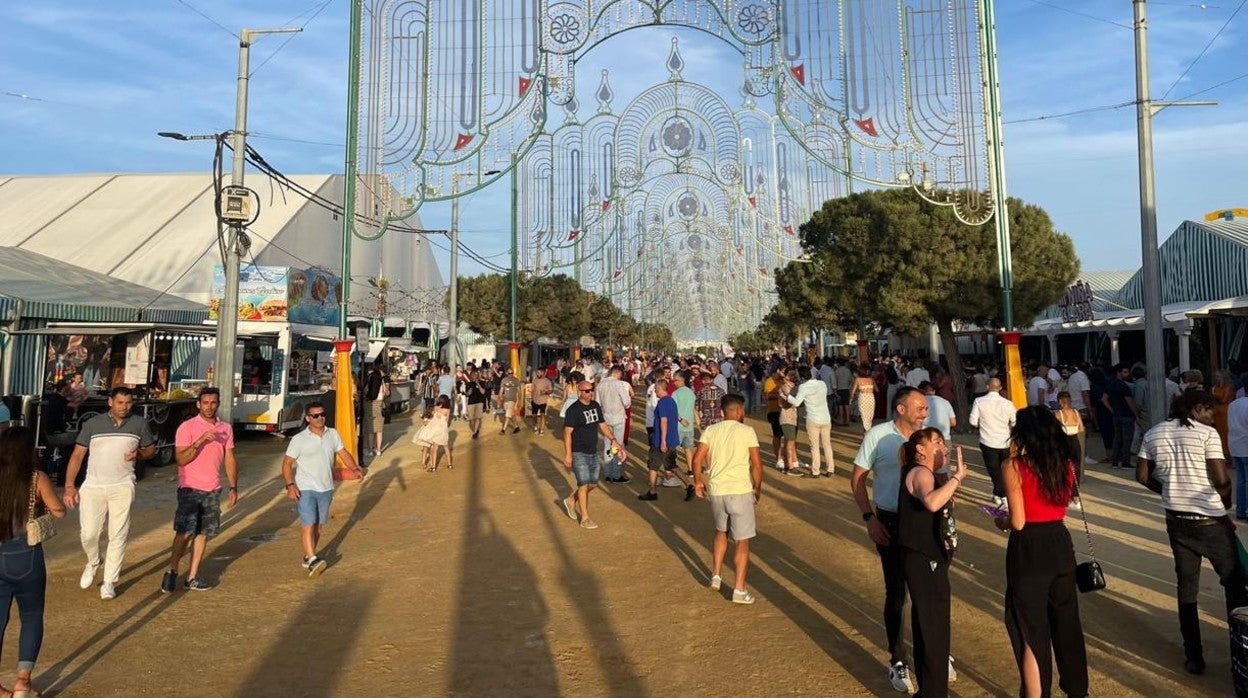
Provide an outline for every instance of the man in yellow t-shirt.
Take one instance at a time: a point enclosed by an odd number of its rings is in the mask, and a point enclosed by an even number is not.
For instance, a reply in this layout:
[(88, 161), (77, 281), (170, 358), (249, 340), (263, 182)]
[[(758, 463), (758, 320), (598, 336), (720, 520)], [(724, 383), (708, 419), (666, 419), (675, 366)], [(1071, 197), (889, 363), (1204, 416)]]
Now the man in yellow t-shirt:
[(763, 394), (765, 402), (767, 420), (771, 427), (772, 437), (772, 451), (775, 458), (777, 469), (785, 470), (785, 465), (782, 452), (783, 438), (783, 428), (781, 424), (781, 402), (780, 391), (785, 379), (783, 368), (778, 367), (775, 372), (767, 377), (763, 384)]
[(762, 470), (757, 435), (753, 428), (744, 424), (744, 399), (738, 394), (729, 394), (720, 399), (724, 420), (706, 429), (702, 434), (693, 458), (694, 486), (696, 496), (710, 500), (716, 531), (713, 541), (711, 589), (718, 590), (721, 584), (720, 570), (727, 551), (729, 532), (736, 543), (733, 561), (735, 581), (732, 599), (734, 603), (751, 604), (755, 599), (746, 589), (745, 580), (749, 557), (749, 540), (756, 535), (755, 506), (761, 494)]

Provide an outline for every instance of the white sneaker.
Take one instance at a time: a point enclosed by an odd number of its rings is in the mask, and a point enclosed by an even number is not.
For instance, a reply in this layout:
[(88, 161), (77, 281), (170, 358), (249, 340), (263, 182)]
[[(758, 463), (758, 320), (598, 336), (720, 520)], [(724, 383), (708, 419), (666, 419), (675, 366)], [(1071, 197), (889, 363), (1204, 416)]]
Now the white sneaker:
[(100, 598), (103, 600), (110, 600), (116, 598), (116, 592), (113, 584), (112, 584), (106, 582), (102, 584), (100, 591)]
[(755, 603), (755, 597), (747, 590), (740, 590), (734, 589), (732, 599), (733, 603), (747, 605)]
[(889, 673), (889, 679), (894, 690), (908, 694), (914, 692), (914, 687), (909, 675), (908, 669), (903, 662), (897, 662), (890, 666)]
[(948, 659), (948, 683), (956, 682), (957, 678), (957, 673), (953, 666), (954, 662), (954, 658), (950, 655)]
[(88, 589), (93, 584), (96, 567), (90, 564), (87, 564), (80, 578), (79, 584), (81, 589)]
[(720, 575), (714, 575), (710, 578), (709, 587), (712, 590), (717, 590), (721, 589), (722, 579)]
[(780, 470), (784, 470), (785, 468), (785, 464), (783, 460), (784, 459), (778, 459), (776, 462), (776, 468)]
[(994, 496), (993, 498), (994, 506), (998, 508), (1007, 508), (1007, 501), (1004, 497)]
[(1094, 466), (1098, 464), (1098, 461), (1090, 457), (1085, 457), (1085, 465)]
[(684, 487), (684, 484), (677, 478), (673, 477), (669, 477), (661, 480), (661, 486), (666, 487), (674, 488), (679, 487)]

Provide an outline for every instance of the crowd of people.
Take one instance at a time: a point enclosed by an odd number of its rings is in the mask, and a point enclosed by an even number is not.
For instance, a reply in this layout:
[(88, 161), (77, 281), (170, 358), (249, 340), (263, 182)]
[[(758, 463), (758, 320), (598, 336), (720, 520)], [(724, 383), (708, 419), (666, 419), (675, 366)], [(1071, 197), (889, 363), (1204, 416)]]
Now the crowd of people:
[[(548, 411), (558, 411), (564, 464), (575, 481), (560, 508), (584, 530), (599, 527), (590, 514), (590, 494), (602, 481), (627, 484), (634, 397), (645, 394), (646, 487), (638, 499), (657, 503), (662, 487), (683, 488), (684, 500), (708, 499), (713, 523), (709, 588), (720, 590), (731, 538), (732, 603), (754, 603), (746, 578), (764, 475), (764, 455), (756, 430), (745, 422), (750, 411), (763, 412), (771, 436), (770, 461), (785, 476), (831, 478), (836, 471), (831, 428), (858, 420), (865, 430), (848, 476), (850, 492), (882, 564), (889, 683), (896, 690), (943, 697), (956, 676), (951, 645), (950, 563), (959, 546), (956, 503), (969, 471), (962, 447), (952, 444), (957, 422), (951, 378), (943, 368), (891, 357), (855, 365), (847, 359), (740, 356), (718, 360), (693, 356), (564, 359), (518, 377), (498, 360), (457, 370), (432, 361), (416, 379), (424, 413), (412, 441), (423, 447), (420, 463), (431, 473), (451, 466), (450, 425), (464, 419), (475, 440), (490, 409), (503, 436), (548, 430)], [(1216, 371), (1209, 387), (1194, 370), (1167, 382), (1170, 412), (1151, 427), (1143, 366), (1034, 366), (1027, 371), (1027, 408), (1002, 397), (1003, 378), (992, 364), (968, 366), (966, 389), (973, 400), (969, 416), (991, 485), (993, 506), (980, 506), (1009, 537), (1005, 556), (1004, 623), (1018, 666), (1021, 695), (1050, 695), (1054, 663), (1062, 692), (1077, 697), (1088, 694), (1087, 658), (1079, 612), (1074, 545), (1064, 522), (1068, 507), (1081, 507), (1080, 485), (1086, 464), (1085, 433), (1100, 431), (1113, 467), (1131, 466), (1139, 483), (1160, 495), (1175, 563), (1180, 630), (1187, 672), (1206, 671), (1197, 608), (1201, 562), (1207, 557), (1225, 590), (1226, 612), (1248, 605), (1248, 583), (1228, 509), (1248, 521), (1248, 375)], [(80, 539), (86, 559), (79, 586), (91, 589), (102, 566), (100, 598), (113, 599), (122, 568), (135, 492), (134, 462), (152, 455), (156, 443), (144, 419), (132, 414), (133, 395), (119, 387), (109, 394), (109, 411), (86, 421), (76, 435), (61, 495), (37, 466), (34, 435), (24, 426), (7, 427), (0, 436), (0, 596), (19, 604), (19, 665), (13, 695), (28, 695), (42, 637), (46, 574), (41, 544), (30, 543), (22, 522), (80, 507)], [(236, 505), (238, 470), (232, 428), (217, 418), (219, 391), (206, 387), (197, 398), (198, 413), (179, 427), (175, 441), (178, 487), (168, 568), (159, 584), (161, 593), (212, 589), (200, 570), (209, 539), (219, 531), (222, 505)], [(309, 402), (304, 415), (306, 428), (289, 440), (281, 466), (282, 485), (300, 518), (303, 571), (316, 578), (328, 567), (317, 546), (334, 496), (335, 460), (362, 478), (365, 471), (327, 421), (326, 406)], [(365, 401), (385, 399), (385, 372), (374, 367), (361, 386)], [(902, 655), (901, 632), (907, 595), (911, 603), (912, 663)], [(381, 416), (366, 407), (360, 419), (367, 433), (381, 433)], [(798, 459), (798, 425), (804, 423), (812, 463)], [(383, 439), (367, 439), (366, 454), (380, 453)], [(88, 453), (91, 467), (78, 477)]]

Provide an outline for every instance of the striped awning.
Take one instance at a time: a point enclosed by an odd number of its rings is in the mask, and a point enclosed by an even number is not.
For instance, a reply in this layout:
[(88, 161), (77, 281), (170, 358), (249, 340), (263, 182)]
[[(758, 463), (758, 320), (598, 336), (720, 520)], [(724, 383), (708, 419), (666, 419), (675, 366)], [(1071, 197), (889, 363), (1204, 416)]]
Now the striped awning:
[(50, 320), (92, 322), (150, 322), (184, 324), (199, 324), (208, 318), (207, 308), (198, 303), (154, 289), (118, 279), (27, 250), (13, 247), (0, 247), (0, 319), (9, 318), (18, 313), (24, 318), (40, 318)]

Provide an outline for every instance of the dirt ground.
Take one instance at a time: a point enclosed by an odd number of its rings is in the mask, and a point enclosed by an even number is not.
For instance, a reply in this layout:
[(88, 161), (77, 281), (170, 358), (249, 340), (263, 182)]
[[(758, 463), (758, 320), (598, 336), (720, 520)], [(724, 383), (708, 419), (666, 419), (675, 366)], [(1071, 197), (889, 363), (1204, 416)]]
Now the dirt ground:
[[(849, 492), (847, 476), (862, 430), (836, 427), (837, 471), (833, 479), (783, 477), (768, 467), (748, 582), (759, 602), (746, 608), (706, 588), (712, 523), (705, 501), (684, 502), (682, 490), (664, 488), (655, 504), (636, 500), (644, 478), (634, 441), (629, 484), (608, 484), (590, 497), (598, 531), (581, 530), (555, 503), (571, 489), (557, 435), (501, 435), (488, 424), (477, 442), (458, 421), (454, 469), (428, 474), (416, 465), (410, 417), (387, 427), (387, 450), (373, 463), (368, 480), (339, 487), (323, 544), (332, 566), (317, 580), (301, 570), (297, 520), (283, 494), (278, 466), (285, 441), (267, 436), (243, 437), (238, 445), (242, 497), (209, 549), (204, 576), (220, 585), (206, 593), (159, 594), (160, 575), (166, 566), (176, 474), (166, 467), (140, 483), (119, 597), (107, 602), (76, 585), (83, 561), (75, 512), (47, 546), (49, 574), (45, 640), (35, 678), (44, 695), (409, 696), (892, 695), (885, 667), (881, 572)], [(1232, 694), (1221, 590), (1210, 568), (1203, 572), (1201, 599), (1208, 671), (1202, 678), (1183, 674), (1169, 550), (1156, 497), (1135, 484), (1126, 472), (1090, 467), (1083, 497), (1110, 588), (1081, 598), (1095, 696)], [(968, 447), (973, 474), (960, 496), (961, 545), (953, 568), (953, 652), (959, 677), (953, 695), (1015, 695), (1017, 677), (1002, 620), (1005, 536), (973, 508), (990, 494), (977, 449)], [(13, 612), (0, 681), (11, 686), (18, 624)]]

